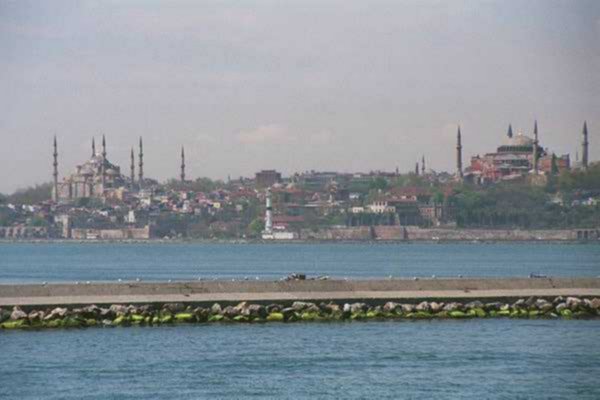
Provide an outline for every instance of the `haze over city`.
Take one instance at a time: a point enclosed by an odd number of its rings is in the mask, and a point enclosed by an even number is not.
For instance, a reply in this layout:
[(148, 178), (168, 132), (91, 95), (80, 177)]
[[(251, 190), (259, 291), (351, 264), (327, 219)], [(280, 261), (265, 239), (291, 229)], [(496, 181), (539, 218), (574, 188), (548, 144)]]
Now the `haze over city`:
[(600, 3), (593, 1), (562, 2), (554, 1), (475, 1), (455, 2), (419, 1), (366, 3), (358, 1), (282, 3), (278, 2), (250, 2), (235, 5), (216, 2), (66, 2), (3, 1), (0, 5), (0, 108), (2, 193), (51, 180), (52, 136), (59, 136), (60, 173), (64, 176), (89, 157), (91, 138), (106, 135), (110, 159), (126, 167), (130, 149), (144, 136), (146, 175), (162, 180), (178, 175), (180, 146), (185, 146), (188, 176), (219, 178), (249, 176), (262, 168), (275, 168), (286, 174), (311, 169), (347, 171), (411, 170), (423, 153), (432, 169), (453, 171), (456, 124), (461, 123), (465, 157), (493, 150), (504, 138), (509, 122), (516, 131), (531, 134), (535, 118), (539, 121), (541, 145), (575, 158), (584, 119), (590, 128), (590, 159), (600, 159), (599, 113), (600, 105)]

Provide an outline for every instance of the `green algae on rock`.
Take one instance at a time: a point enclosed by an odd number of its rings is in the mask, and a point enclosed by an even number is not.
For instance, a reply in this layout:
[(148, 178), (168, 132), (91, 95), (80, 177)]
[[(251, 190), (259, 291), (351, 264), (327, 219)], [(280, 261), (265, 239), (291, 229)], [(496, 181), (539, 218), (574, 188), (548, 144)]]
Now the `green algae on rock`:
[(552, 318), (575, 319), (596, 318), (600, 317), (600, 298), (591, 299), (570, 297), (566, 298), (558, 297), (551, 301), (541, 298), (520, 299), (512, 304), (503, 304), (498, 302), (484, 303), (476, 300), (465, 304), (456, 302), (449, 303), (424, 301), (417, 304), (388, 302), (384, 305), (363, 303), (339, 304), (332, 302), (316, 304), (309, 302), (295, 302), (291, 304), (272, 304), (267, 306), (245, 302), (240, 303), (235, 306), (223, 306), (217, 303), (209, 307), (186, 305), (179, 303), (156, 305), (152, 304), (138, 305), (122, 305), (116, 304), (106, 308), (91, 305), (83, 308), (64, 308), (23, 310), (20, 306), (13, 307), (12, 311), (0, 309), (3, 320), (0, 324), (0, 328), (6, 330), (139, 326), (156, 326), (173, 324), (230, 323), (299, 322), (383, 320), (477, 319), (486, 318)]

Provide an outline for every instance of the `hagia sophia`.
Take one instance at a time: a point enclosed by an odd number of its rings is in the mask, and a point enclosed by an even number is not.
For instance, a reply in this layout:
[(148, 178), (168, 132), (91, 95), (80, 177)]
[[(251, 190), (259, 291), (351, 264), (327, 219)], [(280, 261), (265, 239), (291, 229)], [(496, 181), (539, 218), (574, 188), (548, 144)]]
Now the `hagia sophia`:
[[(462, 162), (462, 142), (460, 126), (457, 134), (457, 178), (472, 183), (481, 184), (520, 179), (530, 177), (532, 182), (544, 182), (544, 177), (554, 173), (559, 173), (564, 170), (568, 170), (572, 168), (569, 154), (557, 156), (540, 146), (537, 120), (535, 121), (533, 131), (534, 137), (532, 138), (521, 133), (514, 134), (510, 124), (504, 143), (498, 147), (495, 152), (472, 156), (469, 165), (463, 171)], [(584, 122), (582, 133), (581, 151), (582, 157), (581, 162), (576, 163), (573, 167), (584, 169), (588, 168), (588, 154), (589, 148), (587, 122)]]

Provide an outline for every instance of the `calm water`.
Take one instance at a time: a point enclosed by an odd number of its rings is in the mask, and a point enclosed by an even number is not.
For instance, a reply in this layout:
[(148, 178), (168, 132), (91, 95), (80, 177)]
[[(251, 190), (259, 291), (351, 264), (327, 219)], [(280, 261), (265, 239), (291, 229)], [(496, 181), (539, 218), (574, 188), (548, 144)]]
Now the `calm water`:
[(328, 275), (334, 277), (363, 278), (395, 276), (411, 277), (418, 276), (524, 276), (535, 273), (551, 276), (600, 276), (600, 245), (502, 244), (277, 244), (270, 245), (260, 244), (237, 245), (226, 244), (0, 244), (0, 282), (14, 282), (128, 280), (139, 278), (146, 280), (186, 280), (202, 278), (281, 278), (293, 272), (302, 272), (311, 275)]
[[(286, 399), (398, 399), (600, 399), (600, 320), (504, 320), (499, 320), (269, 324), (261, 325), (204, 325), (146, 328), (127, 328), (20, 332), (0, 331), (0, 399), (216, 399), (263, 398)], [(413, 244), (391, 245), (353, 244), (316, 245), (140, 244), (0, 244), (0, 283), (17, 282), (109, 280), (142, 278), (148, 280), (249, 277), (278, 278), (293, 272), (354, 278), (394, 276), (526, 276), (532, 272), (556, 276), (600, 276), (600, 245), (495, 244), (491, 245), (451, 244)]]
[(0, 364), (0, 397), (8, 399), (187, 399), (207, 398), (350, 399), (600, 399), (600, 347), (599, 343), (600, 321), (529, 320), (473, 320), (466, 321), (373, 322), (245, 325), (203, 325), (153, 328), (126, 328), (0, 333), (2, 360)]

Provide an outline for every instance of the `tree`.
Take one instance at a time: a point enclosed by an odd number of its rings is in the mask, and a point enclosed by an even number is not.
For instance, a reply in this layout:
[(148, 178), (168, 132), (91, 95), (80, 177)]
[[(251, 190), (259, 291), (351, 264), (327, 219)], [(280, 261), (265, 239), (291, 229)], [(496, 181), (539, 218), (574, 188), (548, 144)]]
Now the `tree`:
[(36, 204), (45, 201), (50, 200), (52, 191), (53, 183), (43, 183), (35, 186), (16, 190), (12, 195), (8, 196), (7, 201), (11, 203), (20, 204)]
[(256, 237), (260, 235), (265, 228), (265, 224), (262, 218), (256, 218), (249, 224), (248, 228), (249, 234)]

